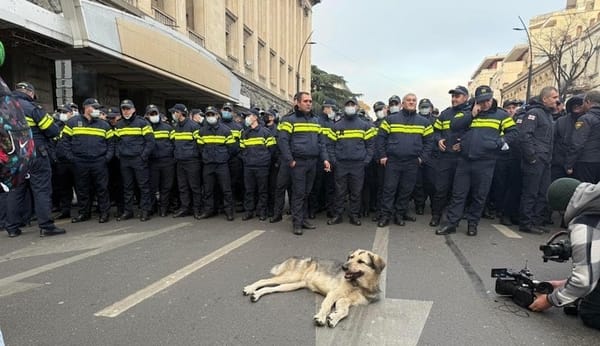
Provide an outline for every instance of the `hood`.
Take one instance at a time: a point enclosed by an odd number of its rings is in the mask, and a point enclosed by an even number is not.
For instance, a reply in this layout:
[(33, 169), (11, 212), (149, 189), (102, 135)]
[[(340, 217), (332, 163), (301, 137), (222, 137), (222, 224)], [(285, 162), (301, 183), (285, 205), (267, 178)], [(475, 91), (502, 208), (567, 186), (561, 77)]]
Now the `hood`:
[(565, 222), (568, 223), (577, 216), (584, 214), (600, 214), (600, 184), (581, 183), (576, 189), (567, 207), (564, 217)]

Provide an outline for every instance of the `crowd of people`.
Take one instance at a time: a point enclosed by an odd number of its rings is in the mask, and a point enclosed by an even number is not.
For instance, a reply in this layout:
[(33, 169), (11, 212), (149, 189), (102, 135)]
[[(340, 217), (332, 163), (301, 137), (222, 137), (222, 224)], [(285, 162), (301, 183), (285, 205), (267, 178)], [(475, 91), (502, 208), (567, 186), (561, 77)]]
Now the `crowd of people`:
[[(88, 221), (96, 211), (100, 223), (108, 222), (114, 205), (117, 221), (138, 217), (141, 222), (156, 216), (211, 218), (221, 213), (231, 222), (236, 212), (243, 212), (242, 221), (256, 217), (274, 223), (282, 220), (287, 192), (294, 234), (316, 227), (308, 221), (321, 212), (327, 213), (328, 225), (341, 224), (347, 214), (350, 224), (361, 225), (363, 217), (368, 216), (382, 228), (393, 222), (401, 227), (417, 218), (408, 210), (412, 200), (416, 215), (423, 215), (430, 200), (431, 225), (439, 236), (454, 233), (463, 218), (467, 220), (467, 234), (474, 237), (481, 217), (498, 218), (504, 225), (518, 225), (519, 231), (542, 234), (553, 221), (544, 195), (552, 180), (568, 176), (596, 184), (600, 179), (600, 92), (594, 91), (572, 97), (563, 104), (555, 87), (547, 87), (529, 101), (507, 100), (499, 107), (489, 86), (479, 86), (472, 96), (464, 85), (449, 90), (451, 106), (439, 113), (429, 99), (418, 100), (415, 94), (390, 97), (387, 104), (379, 100), (372, 106), (376, 119), (372, 120), (352, 97), (339, 106), (333, 99), (314, 107), (310, 93), (301, 92), (294, 96), (294, 108), (288, 115), (275, 109), (239, 111), (230, 103), (204, 109), (189, 109), (183, 104), (176, 104), (164, 115), (156, 105), (147, 105), (141, 113), (130, 99), (123, 100), (118, 107), (104, 107), (95, 98), (88, 98), (79, 106), (72, 103), (59, 106), (53, 116), (35, 102), (35, 88), (30, 82), (20, 82), (12, 94), (21, 104), (33, 133), (37, 155), (29, 169), (28, 184), (0, 197), (5, 205), (2, 226), (12, 238), (21, 234), (21, 227), (35, 214), (41, 235), (63, 234), (65, 230), (55, 226), (53, 220), (68, 218), (74, 223)], [(72, 200), (77, 202), (77, 212), (72, 216)]]

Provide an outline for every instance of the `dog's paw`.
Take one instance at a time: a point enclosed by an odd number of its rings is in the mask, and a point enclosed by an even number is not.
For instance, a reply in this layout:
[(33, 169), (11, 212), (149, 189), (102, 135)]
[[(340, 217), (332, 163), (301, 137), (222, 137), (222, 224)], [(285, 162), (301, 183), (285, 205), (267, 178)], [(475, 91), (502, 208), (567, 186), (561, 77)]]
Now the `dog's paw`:
[(256, 293), (252, 293), (250, 296), (251, 303), (252, 302), (257, 302), (260, 298), (260, 296), (255, 294)]
[(247, 287), (244, 287), (243, 291), (243, 295), (246, 296), (251, 295), (249, 294), (253, 293), (249, 286), (245, 286)]
[(324, 326), (326, 322), (325, 322), (324, 318), (321, 317), (317, 315), (316, 314), (313, 318), (314, 324), (317, 326)]
[(336, 326), (339, 321), (338, 321), (330, 316), (328, 316), (327, 319), (327, 323), (328, 327), (333, 328)]

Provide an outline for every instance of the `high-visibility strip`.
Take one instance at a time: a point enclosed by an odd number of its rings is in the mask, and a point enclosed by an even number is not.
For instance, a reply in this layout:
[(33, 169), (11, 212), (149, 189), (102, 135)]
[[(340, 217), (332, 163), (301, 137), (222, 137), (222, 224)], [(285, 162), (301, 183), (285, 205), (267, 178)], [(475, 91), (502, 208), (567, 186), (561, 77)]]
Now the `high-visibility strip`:
[(509, 117), (502, 120), (501, 124), (501, 128), (504, 129), (506, 129), (516, 125), (513, 119)]
[(325, 136), (331, 140), (334, 141), (336, 140), (336, 136), (334, 132), (331, 128), (326, 127), (322, 127), (321, 130), (321, 134)]
[(231, 136), (213, 135), (207, 135), (205, 136), (199, 136), (198, 140), (200, 144), (226, 144), (227, 140), (232, 139), (235, 143), (235, 139)]
[(41, 130), (45, 130), (51, 126), (54, 122), (54, 119), (48, 114), (47, 114), (39, 121), (38, 126)]
[(108, 130), (106, 133), (106, 138), (108, 139), (112, 138), (115, 134), (116, 133), (112, 130)]
[(238, 139), (241, 138), (241, 131), (239, 130), (231, 129), (231, 132), (234, 138)]
[(71, 136), (73, 135), (73, 131), (69, 126), (65, 125), (62, 130), (61, 133), (61, 139), (63, 135), (64, 134), (70, 136)]
[(450, 128), (450, 120), (440, 121), (442, 120), (437, 119), (433, 126), (435, 129), (444, 131), (445, 130), (449, 130)]
[(173, 134), (173, 138), (174, 140), (187, 141), (195, 139), (192, 137), (194, 137), (192, 132), (174, 132)]
[(233, 135), (229, 135), (231, 136), (226, 137), (225, 142), (225, 144), (229, 145), (231, 144), (235, 144), (237, 140), (236, 139)]
[(255, 138), (241, 139), (240, 144), (243, 145), (245, 146), (243, 147), (250, 146), (264, 146), (266, 143), (266, 139), (262, 137), (253, 137)]
[(321, 133), (321, 127), (319, 124), (309, 123), (297, 123), (293, 124), (293, 132), (298, 132), (303, 133), (308, 132)]
[(266, 146), (269, 147), (277, 144), (276, 139), (275, 137), (268, 137), (266, 142)]
[(501, 129), (500, 128), (500, 120), (494, 119), (474, 119), (471, 124), (471, 128), (491, 128), (497, 130)]
[(115, 130), (117, 136), (144, 136), (142, 128), (118, 128)]
[(26, 116), (25, 118), (27, 122), (29, 127), (31, 128), (32, 127), (36, 127), (37, 125), (33, 118), (29, 117)]
[(143, 127), (141, 131), (142, 131), (142, 135), (144, 136), (148, 134), (153, 133), (153, 130), (151, 126), (150, 125), (146, 125), (148, 126)]
[(101, 137), (106, 138), (112, 137), (113, 133), (112, 130), (106, 130), (98, 128), (82, 127), (76, 127), (72, 129), (72, 136), (77, 136), (86, 135), (97, 136)]
[(428, 126), (424, 129), (423, 134), (424, 137), (429, 135), (433, 134), (433, 127), (430, 125)]
[(159, 131), (154, 131), (154, 137), (157, 139), (170, 139), (170, 133), (171, 131), (166, 130), (163, 130)]
[(367, 131), (366, 131), (364, 139), (367, 140), (368, 140), (376, 136), (377, 134), (377, 129), (375, 128), (371, 128)]
[(279, 130), (277, 131), (284, 131), (290, 133), (294, 132), (293, 131), (293, 127), (291, 123), (287, 122), (283, 122), (279, 124), (277, 129)]
[(391, 132), (391, 128), (387, 121), (385, 119), (380, 125), (380, 129), (381, 129), (389, 134)]

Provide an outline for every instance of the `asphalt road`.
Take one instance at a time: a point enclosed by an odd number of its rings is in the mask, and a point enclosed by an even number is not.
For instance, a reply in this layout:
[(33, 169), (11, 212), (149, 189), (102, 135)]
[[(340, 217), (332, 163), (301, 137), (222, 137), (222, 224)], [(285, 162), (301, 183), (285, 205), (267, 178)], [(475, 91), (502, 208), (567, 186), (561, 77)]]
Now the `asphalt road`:
[[(347, 224), (328, 226), (323, 216), (314, 221), (318, 227), (299, 237), (292, 234), (290, 220), (275, 224), (253, 220), (243, 222), (238, 214), (235, 222), (227, 222), (221, 216), (200, 222), (190, 218), (154, 218), (145, 224), (133, 219), (125, 222), (63, 224), (69, 233), (63, 236), (39, 238), (35, 227), (25, 228), (23, 236), (13, 239), (0, 237), (0, 328), (7, 345), (416, 345), (600, 345), (600, 332), (586, 328), (578, 319), (555, 309), (545, 313), (533, 313), (516, 306), (508, 299), (496, 296), (490, 270), (494, 267), (522, 268), (527, 261), (529, 269), (540, 279), (564, 278), (570, 271), (570, 263), (543, 263), (538, 247), (547, 236), (501, 232), (487, 220), (482, 221), (478, 237), (466, 237), (466, 224), (462, 224), (458, 233), (450, 236), (436, 236), (427, 224), (429, 217), (421, 216), (416, 223), (380, 229), (366, 218), (361, 228)], [(268, 275), (271, 267), (290, 256), (312, 256), (342, 260), (355, 248), (375, 249), (387, 258), (382, 299), (366, 308), (351, 309), (351, 316), (333, 329), (315, 327), (311, 321), (321, 299), (307, 290), (269, 295), (254, 304), (241, 294), (244, 286)]]

